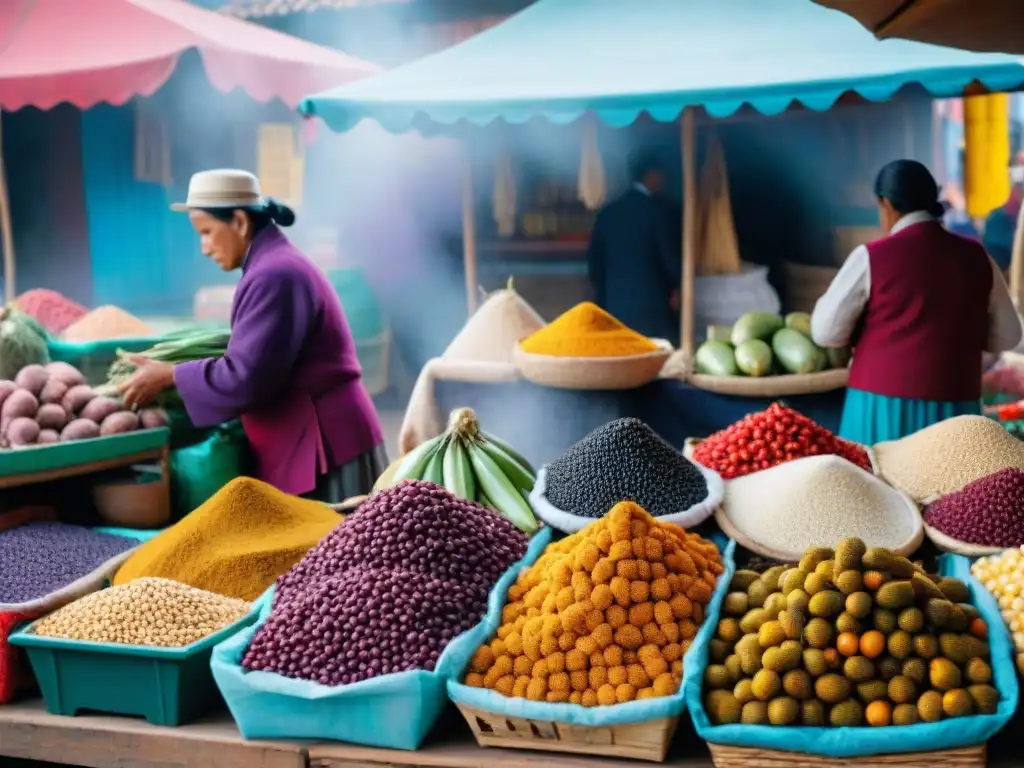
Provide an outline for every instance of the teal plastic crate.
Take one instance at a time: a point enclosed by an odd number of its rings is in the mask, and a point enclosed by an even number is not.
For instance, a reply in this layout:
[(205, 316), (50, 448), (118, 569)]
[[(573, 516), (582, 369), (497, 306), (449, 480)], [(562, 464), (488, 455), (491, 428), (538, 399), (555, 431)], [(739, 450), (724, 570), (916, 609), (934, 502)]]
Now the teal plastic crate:
[(112, 363), (117, 359), (119, 351), (137, 353), (145, 351), (160, 341), (161, 337), (153, 337), (139, 337), (104, 340), (89, 342), (72, 342), (50, 337), (48, 341), (48, 350), (51, 361), (66, 362), (78, 368), (92, 387), (106, 383), (107, 373)]
[(262, 601), (258, 601), (246, 616), (216, 633), (183, 648), (167, 648), (67, 640), (37, 636), (31, 632), (34, 623), (18, 629), (9, 638), (10, 644), (24, 649), (40, 688), (47, 711), (54, 715), (74, 716), (80, 713), (93, 712), (142, 717), (154, 725), (178, 726), (195, 720), (223, 702), (211, 672), (210, 659), (214, 646), (254, 623)]
[(160, 449), (168, 444), (171, 435), (167, 427), (162, 427), (90, 439), (0, 451), (0, 478), (34, 474), (66, 469), (76, 466), (111, 460)]

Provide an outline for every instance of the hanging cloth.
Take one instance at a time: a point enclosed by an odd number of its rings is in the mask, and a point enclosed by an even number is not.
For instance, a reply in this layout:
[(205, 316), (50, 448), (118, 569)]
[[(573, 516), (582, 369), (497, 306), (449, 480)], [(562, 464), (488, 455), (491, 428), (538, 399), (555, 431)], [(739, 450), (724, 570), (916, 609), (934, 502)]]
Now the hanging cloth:
[(498, 234), (502, 237), (510, 237), (514, 235), (516, 230), (517, 202), (516, 180), (509, 151), (503, 151), (499, 158), (495, 172), (493, 194), (493, 215), (498, 230)]
[(599, 146), (597, 124), (595, 120), (586, 120), (584, 126), (581, 147), (581, 155), (578, 182), (578, 199), (583, 202), (588, 210), (596, 210), (603, 205), (607, 197), (607, 186), (605, 169)]

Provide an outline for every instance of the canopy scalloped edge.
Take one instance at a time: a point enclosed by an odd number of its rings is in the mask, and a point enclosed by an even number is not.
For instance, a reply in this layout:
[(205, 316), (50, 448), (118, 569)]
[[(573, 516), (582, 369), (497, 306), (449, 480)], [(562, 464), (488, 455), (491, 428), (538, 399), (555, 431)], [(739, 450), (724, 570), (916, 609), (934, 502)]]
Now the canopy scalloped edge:
[[(779, 115), (795, 103), (816, 111), (828, 111), (844, 94), (854, 93), (868, 101), (881, 102), (890, 99), (904, 86), (920, 85), (934, 98), (962, 97), (971, 85), (978, 84), (990, 92), (1006, 92), (1024, 88), (1024, 66), (1013, 63), (987, 68), (984, 75), (964, 74), (963, 68), (930, 71), (924, 74), (909, 75), (904, 73), (880, 76), (851, 88), (847, 83), (821, 81), (808, 83), (758, 86), (718, 91), (694, 91), (675, 93), (616, 95), (537, 101), (525, 99), (492, 104), (478, 101), (409, 104), (371, 98), (333, 98), (330, 91), (305, 97), (298, 108), (305, 117), (321, 117), (334, 132), (348, 132), (364, 119), (373, 119), (389, 132), (398, 134), (414, 129), (442, 133), (463, 123), (484, 127), (499, 121), (511, 124), (521, 124), (540, 118), (557, 125), (567, 125), (588, 113), (594, 113), (607, 125), (618, 128), (630, 125), (646, 112), (657, 122), (676, 122), (687, 107), (701, 107), (714, 118), (729, 117), (746, 105), (767, 116)], [(358, 86), (372, 87), (372, 78)]]

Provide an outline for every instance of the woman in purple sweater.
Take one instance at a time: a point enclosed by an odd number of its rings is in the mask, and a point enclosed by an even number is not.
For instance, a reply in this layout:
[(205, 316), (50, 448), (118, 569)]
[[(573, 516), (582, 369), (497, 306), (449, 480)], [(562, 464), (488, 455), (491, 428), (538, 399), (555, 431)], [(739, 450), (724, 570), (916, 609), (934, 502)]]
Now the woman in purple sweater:
[(231, 310), (231, 339), (224, 357), (172, 365), (137, 357), (138, 371), (120, 387), (126, 406), (144, 406), (175, 385), (195, 426), (211, 426), (240, 417), (256, 462), (256, 476), (285, 492), (329, 502), (367, 493), (388, 464), (379, 417), (363, 384), (353, 338), (336, 293), (323, 274), (285, 238), (278, 226), (290, 226), (296, 217), (288, 207), (261, 196), (258, 180), (250, 173), (234, 170), (213, 170), (195, 174), (190, 181), (187, 203), (171, 206), (186, 211), (200, 239), (203, 252), (225, 271), (242, 270)]

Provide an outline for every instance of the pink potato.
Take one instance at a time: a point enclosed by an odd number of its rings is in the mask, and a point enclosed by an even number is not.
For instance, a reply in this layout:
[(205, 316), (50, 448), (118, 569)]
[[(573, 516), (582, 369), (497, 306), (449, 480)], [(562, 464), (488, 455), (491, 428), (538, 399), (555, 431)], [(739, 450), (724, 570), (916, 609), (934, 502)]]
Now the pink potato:
[(78, 369), (66, 362), (52, 362), (45, 366), (51, 380), (57, 380), (64, 384), (69, 388), (86, 383), (85, 377)]
[(39, 407), (38, 401), (32, 393), (24, 389), (18, 389), (6, 398), (0, 411), (0, 432), (6, 432), (7, 426), (14, 420), (21, 417), (34, 417)]
[(142, 429), (152, 429), (167, 426), (168, 422), (167, 414), (162, 409), (154, 408), (149, 408), (142, 410), (139, 414)]
[(8, 426), (6, 431), (6, 435), (9, 443), (13, 446), (19, 446), (32, 445), (36, 442), (40, 432), (39, 424), (33, 419), (28, 417), (19, 417), (12, 420)]
[(108, 415), (102, 422), (100, 426), (100, 435), (105, 436), (125, 433), (137, 430), (139, 427), (140, 419), (136, 414), (130, 411), (120, 411)]
[(36, 414), (35, 419), (41, 428), (59, 431), (67, 424), (69, 418), (66, 412), (61, 405), (52, 403), (44, 403), (39, 408)]
[(43, 388), (39, 396), (40, 403), (48, 403), (60, 405), (69, 388), (67, 384), (57, 378), (51, 377)]
[(8, 397), (18, 389), (17, 385), (12, 381), (8, 380), (0, 380), (0, 408), (2, 406)]
[(41, 392), (49, 378), (49, 374), (42, 365), (33, 364), (24, 367), (17, 374), (14, 381), (17, 386), (30, 392), (37, 397)]
[(64, 442), (96, 438), (100, 436), (100, 426), (95, 422), (84, 418), (80, 418), (72, 421), (63, 429), (60, 435), (60, 440)]
[(97, 396), (91, 400), (84, 406), (79, 414), (81, 418), (90, 420), (100, 424), (109, 416), (120, 411), (124, 410), (122, 403), (112, 398), (101, 396)]
[(42, 429), (39, 434), (36, 442), (39, 445), (57, 444), (60, 440), (60, 435), (58, 431), (51, 429)]
[(85, 384), (73, 386), (69, 389), (62, 400), (62, 405), (69, 414), (78, 414), (96, 395), (91, 387)]

